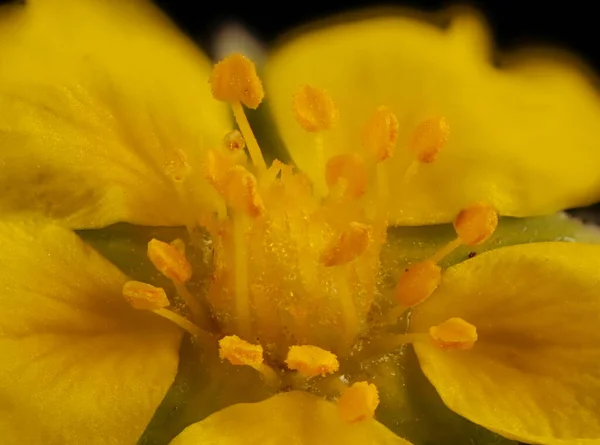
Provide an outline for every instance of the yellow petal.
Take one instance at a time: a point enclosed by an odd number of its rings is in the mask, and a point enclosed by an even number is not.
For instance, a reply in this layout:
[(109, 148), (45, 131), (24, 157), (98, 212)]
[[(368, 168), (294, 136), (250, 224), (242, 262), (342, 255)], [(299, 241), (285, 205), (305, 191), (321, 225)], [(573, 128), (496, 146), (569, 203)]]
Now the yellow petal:
[[(266, 65), (265, 87), (279, 130), (295, 161), (316, 180), (323, 184), (322, 168), (315, 164), (314, 136), (304, 131), (294, 120), (291, 98), (300, 85), (309, 84), (328, 91), (341, 110), (338, 126), (324, 133), (325, 158), (347, 151), (360, 152), (360, 128), (379, 106), (389, 106), (399, 119), (398, 145), (394, 157), (386, 162), (390, 191), (396, 197), (390, 222), (405, 225), (419, 225), (451, 221), (460, 209), (470, 203), (483, 200), (494, 206), (502, 215), (523, 216), (542, 214), (595, 201), (599, 197), (600, 141), (600, 104), (597, 93), (580, 64), (557, 52), (514, 55), (499, 67), (493, 65), (485, 27), (473, 13), (456, 13), (446, 29), (411, 12), (400, 12), (382, 17), (342, 22), (301, 34), (284, 43), (272, 56)], [(406, 182), (402, 179), (414, 156), (407, 150), (412, 131), (418, 123), (435, 116), (444, 116), (450, 127), (450, 137), (434, 163), (422, 165)]]
[(173, 380), (177, 369), (180, 331), (152, 313), (133, 310), (121, 296), (121, 289), (126, 278), (119, 270), (65, 229), (39, 223), (4, 222), (0, 223), (0, 353), (0, 430), (3, 443), (41, 445), (51, 444), (78, 445), (135, 444), (138, 440)]
[(333, 403), (304, 392), (293, 391), (276, 395), (262, 402), (249, 404), (239, 404), (228, 407), (187, 428), (169, 444), (172, 445), (201, 445), (208, 444), (231, 445), (276, 445), (290, 443), (296, 445), (330, 445), (336, 443), (351, 445), (410, 445), (410, 443), (398, 437), (384, 426), (376, 421), (372, 420), (351, 424), (344, 423), (341, 419), (337, 406)]
[(199, 157), (204, 149), (218, 143), (229, 127), (226, 107), (212, 99), (208, 82), (211, 64), (148, 0), (33, 0), (0, 8), (0, 97), (0, 211), (34, 211), (78, 228), (103, 226), (119, 221), (151, 225), (182, 225), (185, 221), (181, 211), (184, 207), (171, 177), (191, 165), (191, 175), (185, 184), (191, 184), (191, 197), (200, 208), (210, 205), (209, 189), (199, 176)]
[(450, 408), (468, 419), (500, 434), (529, 443), (572, 445), (600, 444), (600, 331), (598, 327), (600, 300), (598, 293), (600, 286), (600, 246), (574, 243), (540, 243), (504, 248), (485, 253), (451, 268), (445, 274), (436, 294), (416, 309), (412, 316), (412, 331), (427, 332), (429, 328), (453, 317), (462, 318), (477, 327), (478, 339), (470, 351), (444, 351), (425, 341), (416, 343), (415, 348), (421, 367), (444, 401)]

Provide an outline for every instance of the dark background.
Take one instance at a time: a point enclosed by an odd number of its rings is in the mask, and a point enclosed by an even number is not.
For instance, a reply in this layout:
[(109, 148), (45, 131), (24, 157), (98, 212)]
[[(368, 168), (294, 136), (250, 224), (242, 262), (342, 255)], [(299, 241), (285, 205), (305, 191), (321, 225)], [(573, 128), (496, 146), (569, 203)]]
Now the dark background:
[[(382, 5), (405, 5), (433, 11), (458, 2), (433, 0), (382, 1), (384, 2), (360, 0), (310, 2), (294, 0), (277, 1), (276, 6), (268, 6), (267, 2), (248, 0), (242, 3), (220, 0), (205, 1), (201, 0), (155, 0), (180, 26), (204, 45), (209, 44), (211, 35), (227, 20), (235, 20), (244, 24), (264, 41), (269, 41), (286, 30), (315, 19), (346, 11)], [(484, 13), (491, 25), (497, 46), (504, 50), (527, 43), (550, 44), (575, 51), (600, 71), (599, 22), (593, 2), (560, 0), (556, 2), (524, 0), (479, 0), (458, 3), (471, 5)]]

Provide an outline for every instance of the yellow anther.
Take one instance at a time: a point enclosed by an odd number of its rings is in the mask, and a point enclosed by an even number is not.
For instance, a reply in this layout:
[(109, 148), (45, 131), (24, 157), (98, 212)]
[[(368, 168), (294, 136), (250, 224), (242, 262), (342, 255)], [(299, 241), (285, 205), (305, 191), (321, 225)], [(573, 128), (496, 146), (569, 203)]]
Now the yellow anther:
[(234, 335), (226, 336), (219, 340), (219, 356), (222, 360), (227, 359), (232, 365), (247, 365), (253, 367), (257, 367), (263, 363), (263, 349), (261, 345), (256, 345), (249, 343)]
[(382, 161), (390, 158), (393, 156), (399, 132), (399, 123), (396, 116), (389, 107), (382, 106), (377, 109), (369, 118), (363, 127), (362, 132), (362, 144), (369, 153), (374, 157), (376, 161)]
[(445, 350), (464, 350), (471, 349), (478, 338), (476, 327), (461, 318), (451, 318), (439, 325), (431, 327), (429, 331), (430, 336), (434, 344), (438, 347)]
[(156, 269), (171, 280), (184, 283), (190, 280), (192, 272), (192, 268), (184, 254), (175, 246), (153, 238), (148, 244), (147, 251), (147, 255), (150, 260)]
[(233, 130), (225, 135), (224, 140), (225, 145), (229, 150), (234, 151), (241, 150), (245, 148), (245, 141), (240, 131), (238, 130)]
[(395, 296), (396, 300), (401, 306), (408, 307), (414, 306), (422, 302), (430, 296), (439, 285), (441, 278), (441, 268), (434, 262), (430, 260), (427, 260), (411, 265), (400, 277), (396, 287)]
[(156, 287), (146, 283), (135, 281), (129, 281), (124, 284), (122, 291), (123, 296), (133, 308), (140, 310), (148, 310), (152, 311), (167, 307), (169, 306), (169, 301), (163, 288)]
[(245, 213), (253, 218), (262, 215), (265, 210), (263, 202), (258, 192), (258, 188), (256, 178), (247, 170), (241, 166), (237, 166), (230, 168), (223, 180), (222, 188), (220, 191), (228, 205), (235, 210)]
[(477, 203), (461, 210), (454, 220), (454, 227), (457, 234), (462, 243), (470, 246), (474, 246), (482, 243), (490, 237), (496, 229), (498, 222), (498, 215), (494, 208), (489, 205), (480, 203)]
[(308, 85), (304, 85), (298, 90), (293, 99), (293, 111), (296, 119), (303, 129), (309, 132), (318, 132), (332, 128), (339, 118), (339, 112), (335, 103), (328, 93), (324, 90)]
[(346, 389), (338, 400), (338, 406), (340, 415), (343, 421), (350, 423), (358, 422), (370, 419), (374, 417), (375, 411), (379, 403), (379, 398), (378, 391), (375, 385), (364, 382), (356, 382)]
[(326, 165), (326, 182), (330, 189), (331, 189), (339, 184), (345, 187), (345, 195), (354, 198), (359, 198), (365, 193), (368, 183), (368, 175), (366, 165), (364, 159), (359, 155), (354, 152), (349, 154), (343, 154), (335, 156), (329, 159)]
[(292, 346), (289, 350), (286, 361), (285, 361), (289, 369), (297, 371), (304, 376), (309, 377), (324, 376), (338, 371), (339, 367), (339, 363), (336, 355), (328, 351), (315, 346), (307, 345), (301, 346)]
[(371, 237), (371, 227), (361, 223), (353, 222), (349, 224), (349, 228), (343, 232), (328, 245), (323, 252), (320, 258), (320, 262), (327, 267), (337, 266), (346, 264), (360, 256), (366, 250), (370, 243)]
[(210, 80), (213, 97), (218, 100), (233, 103), (239, 102), (249, 108), (256, 109), (262, 101), (264, 94), (262, 83), (256, 72), (254, 63), (242, 55), (236, 53), (225, 58), (214, 66)]
[(411, 140), (409, 144), (409, 149), (421, 163), (430, 163), (434, 162), (442, 148), (446, 143), (450, 132), (448, 122), (442, 117), (438, 117), (429, 119), (419, 123), (414, 129)]

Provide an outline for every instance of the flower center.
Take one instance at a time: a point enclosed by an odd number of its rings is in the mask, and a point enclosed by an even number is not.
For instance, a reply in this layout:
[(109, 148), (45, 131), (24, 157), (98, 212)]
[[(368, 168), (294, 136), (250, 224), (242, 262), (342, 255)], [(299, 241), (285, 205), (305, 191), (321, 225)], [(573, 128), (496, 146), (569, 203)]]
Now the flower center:
[[(193, 296), (185, 285), (193, 273), (180, 240), (169, 243), (152, 239), (148, 246), (148, 257), (157, 269), (172, 281), (179, 295), (189, 309), (190, 319), (167, 309), (169, 302), (164, 291), (144, 283), (130, 282), (124, 287), (124, 295), (135, 308), (149, 310), (174, 322), (195, 336), (219, 342), (220, 357), (234, 364), (254, 367), (271, 385), (281, 384), (282, 373), (293, 372), (292, 386), (302, 386), (305, 380), (337, 375), (341, 360), (351, 357), (365, 345), (359, 341), (377, 334), (391, 350), (399, 344), (427, 338), (442, 348), (469, 348), (476, 340), (476, 328), (459, 318), (430, 329), (430, 333), (380, 336), (381, 327), (395, 324), (404, 311), (428, 298), (440, 283), (441, 269), (437, 263), (458, 246), (479, 244), (490, 236), (498, 223), (495, 211), (482, 203), (463, 210), (455, 220), (457, 238), (429, 259), (413, 265), (400, 277), (395, 293), (397, 306), (384, 317), (374, 315), (373, 307), (379, 302), (379, 253), (386, 238), (388, 210), (393, 203), (388, 192), (385, 162), (394, 156), (398, 133), (398, 121), (392, 110), (383, 106), (375, 110), (358, 134), (363, 151), (338, 155), (325, 160), (323, 133), (335, 126), (339, 116), (336, 104), (326, 91), (310, 86), (301, 87), (291, 103), (298, 124), (314, 135), (315, 162), (325, 175), (327, 191), (314, 186), (305, 175), (276, 160), (268, 167), (242, 107), (257, 108), (265, 95), (253, 64), (237, 53), (216, 64), (210, 81), (214, 97), (230, 104), (239, 129), (225, 135), (223, 145), (208, 151), (204, 161), (204, 176), (217, 192), (218, 212), (203, 217), (201, 222), (212, 238), (213, 274), (206, 296)], [(417, 173), (421, 164), (435, 162), (448, 137), (448, 123), (437, 116), (416, 126), (407, 151), (413, 159), (401, 180), (408, 182)], [(346, 388), (340, 380), (332, 380), (334, 391), (344, 393), (339, 405), (349, 422), (371, 417), (378, 400), (375, 387), (362, 381)], [(185, 184), (190, 169), (183, 152), (170, 175), (176, 184)]]

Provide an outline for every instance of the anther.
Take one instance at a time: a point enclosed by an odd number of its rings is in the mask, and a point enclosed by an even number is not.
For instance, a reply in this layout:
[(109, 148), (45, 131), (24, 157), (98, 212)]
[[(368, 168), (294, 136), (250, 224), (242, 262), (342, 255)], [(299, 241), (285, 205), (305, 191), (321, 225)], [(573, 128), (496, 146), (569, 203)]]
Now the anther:
[(227, 359), (232, 365), (247, 365), (252, 367), (256, 367), (263, 363), (263, 349), (261, 345), (254, 345), (249, 343), (234, 335), (226, 336), (219, 340), (219, 356), (222, 360)]
[(225, 135), (224, 140), (225, 145), (228, 149), (232, 151), (243, 150), (245, 147), (245, 141), (240, 131), (238, 130), (233, 130)]
[(169, 302), (164, 289), (150, 285), (151, 284), (135, 281), (129, 281), (124, 284), (122, 291), (122, 295), (134, 309), (151, 311), (151, 312), (168, 320), (194, 336), (201, 339), (211, 341), (210, 334), (200, 328), (186, 318), (176, 313), (165, 308), (169, 306)]
[(326, 267), (338, 266), (346, 264), (352, 261), (362, 254), (366, 250), (370, 243), (371, 237), (371, 226), (356, 222), (351, 222), (348, 229), (342, 232), (338, 237), (333, 239), (321, 254), (320, 261)]
[(336, 105), (330, 95), (324, 90), (308, 85), (303, 85), (294, 96), (293, 101), (293, 111), (296, 119), (303, 129), (309, 132), (318, 132), (332, 128), (339, 118), (339, 112)]
[(366, 165), (364, 159), (359, 155), (355, 153), (341, 154), (330, 158), (327, 162), (325, 172), (327, 186), (331, 189), (339, 185), (345, 186), (344, 195), (355, 199), (360, 197), (365, 193), (368, 183), (368, 175)]
[(498, 216), (494, 208), (489, 205), (481, 203), (477, 203), (461, 210), (454, 220), (454, 227), (456, 232), (462, 243), (470, 246), (474, 246), (482, 243), (488, 239), (494, 232), (498, 223)]
[(450, 131), (449, 126), (445, 118), (441, 117), (436, 117), (421, 122), (415, 127), (408, 148), (414, 154), (418, 161), (422, 163), (430, 163), (434, 162), (447, 141)]
[(129, 281), (124, 284), (122, 291), (123, 296), (133, 308), (140, 310), (147, 310), (151, 311), (163, 308), (168, 307), (170, 303), (163, 288), (152, 286), (154, 285), (136, 281)]
[(354, 423), (359, 422), (373, 418), (377, 407), (379, 403), (379, 396), (378, 391), (375, 385), (364, 382), (356, 382), (350, 386), (347, 390), (343, 392), (337, 403), (340, 415), (343, 421), (350, 423)]
[(307, 378), (319, 376), (324, 376), (338, 371), (339, 367), (339, 363), (336, 355), (319, 347), (310, 345), (305, 345), (301, 346), (291, 346), (288, 353), (287, 358), (285, 362), (290, 370), (295, 370)]
[(158, 271), (171, 280), (183, 283), (187, 282), (191, 278), (192, 268), (184, 254), (175, 246), (153, 238), (148, 244), (147, 251), (147, 256)]
[(489, 239), (496, 229), (498, 221), (498, 216), (494, 208), (486, 204), (477, 203), (469, 206), (460, 211), (454, 221), (454, 227), (458, 237), (443, 247), (430, 258), (431, 261), (438, 262), (462, 245), (474, 246), (480, 244)]
[(234, 335), (224, 337), (219, 340), (219, 357), (223, 360), (227, 360), (234, 365), (244, 365), (249, 366), (260, 372), (268, 383), (274, 386), (279, 383), (279, 378), (274, 370), (264, 363), (263, 350), (262, 346), (249, 343)]
[(260, 104), (264, 96), (264, 92), (262, 84), (257, 74), (255, 64), (244, 56), (236, 53), (225, 58), (214, 66), (210, 82), (212, 89), (212, 93), (215, 99), (232, 103), (240, 102), (249, 108), (256, 109)]
[(411, 307), (417, 305), (425, 300), (435, 291), (439, 284), (441, 279), (441, 268), (434, 262), (430, 260), (427, 260), (411, 265), (400, 277), (395, 290), (395, 297), (398, 304), (405, 307)]
[(391, 158), (393, 156), (399, 133), (399, 123), (396, 116), (389, 107), (381, 106), (368, 119), (362, 129), (361, 141), (363, 146), (374, 158), (378, 162)]
[(478, 338), (476, 327), (461, 318), (451, 318), (439, 325), (431, 327), (429, 331), (430, 337), (434, 344), (441, 349), (448, 350), (466, 350), (471, 349)]
[(223, 184), (221, 192), (228, 205), (235, 210), (242, 212), (254, 218), (262, 215), (265, 210), (263, 202), (258, 192), (258, 188), (256, 178), (242, 166), (235, 166), (230, 169), (223, 180)]

